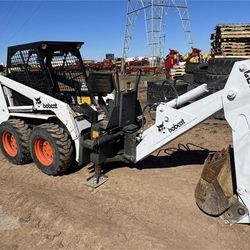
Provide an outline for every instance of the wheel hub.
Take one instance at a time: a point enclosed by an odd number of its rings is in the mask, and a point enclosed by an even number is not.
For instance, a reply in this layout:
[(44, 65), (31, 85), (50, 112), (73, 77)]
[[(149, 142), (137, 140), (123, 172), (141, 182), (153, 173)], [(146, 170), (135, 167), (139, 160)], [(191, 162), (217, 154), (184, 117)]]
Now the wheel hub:
[(50, 143), (45, 139), (41, 138), (37, 138), (35, 141), (34, 146), (34, 150), (37, 158), (45, 167), (49, 167), (53, 162), (54, 158), (54, 154), (53, 149)]
[(18, 147), (16, 139), (14, 135), (9, 132), (5, 131), (4, 131), (2, 135), (2, 143), (5, 150), (8, 155), (12, 157), (16, 157), (18, 152)]

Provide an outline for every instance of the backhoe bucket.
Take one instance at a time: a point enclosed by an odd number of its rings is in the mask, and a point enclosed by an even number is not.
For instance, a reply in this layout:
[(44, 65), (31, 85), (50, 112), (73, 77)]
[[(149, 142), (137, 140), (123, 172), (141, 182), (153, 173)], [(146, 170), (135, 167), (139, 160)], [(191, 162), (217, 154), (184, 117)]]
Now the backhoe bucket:
[(195, 191), (195, 196), (196, 202), (200, 209), (207, 214), (214, 216), (218, 216), (230, 207), (231, 203), (229, 198), (233, 196), (233, 192), (232, 173), (231, 169), (230, 146), (228, 148), (216, 153), (213, 155), (209, 155), (205, 161), (203, 170)]

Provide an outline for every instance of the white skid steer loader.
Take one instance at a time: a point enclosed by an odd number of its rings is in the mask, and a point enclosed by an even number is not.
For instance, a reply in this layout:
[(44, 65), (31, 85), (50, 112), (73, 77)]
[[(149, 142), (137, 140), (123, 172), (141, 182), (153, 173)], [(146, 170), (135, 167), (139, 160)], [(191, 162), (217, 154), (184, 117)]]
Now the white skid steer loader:
[[(32, 160), (41, 171), (49, 175), (63, 174), (75, 161), (82, 165), (93, 162), (95, 170), (94, 176), (88, 180), (87, 184), (94, 188), (99, 186), (107, 180), (107, 176), (102, 174), (102, 167), (109, 159), (136, 163), (203, 121), (219, 110), (224, 109), (226, 119), (232, 129), (233, 147), (209, 156), (206, 161), (203, 171), (195, 192), (196, 201), (201, 210), (208, 214), (215, 216), (221, 216), (227, 223), (250, 223), (249, 211), (250, 207), (250, 159), (249, 155), (250, 147), (250, 60), (235, 63), (224, 89), (185, 106), (184, 104), (208, 92), (206, 83), (171, 101), (157, 104), (155, 124), (144, 131), (144, 116), (137, 95), (140, 76), (138, 75), (134, 89), (120, 90), (118, 75), (111, 72), (92, 72), (86, 73), (79, 50), (83, 43), (77, 42), (53, 42), (43, 41), (34, 43), (8, 47), (7, 76), (0, 76), (0, 148), (5, 157), (14, 164), (25, 164)], [(104, 98), (114, 91), (114, 99)]]

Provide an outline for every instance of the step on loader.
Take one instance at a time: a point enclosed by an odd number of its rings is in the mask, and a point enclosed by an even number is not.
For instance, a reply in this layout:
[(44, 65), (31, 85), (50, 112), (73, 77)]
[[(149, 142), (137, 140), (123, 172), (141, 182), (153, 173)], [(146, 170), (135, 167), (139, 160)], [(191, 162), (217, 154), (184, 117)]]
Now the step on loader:
[(150, 127), (145, 129), (144, 111), (141, 107), (138, 97), (138, 87), (140, 80), (140, 74), (137, 75), (134, 88), (129, 87), (125, 90), (120, 88), (118, 73), (114, 72), (86, 72), (80, 54), (81, 42), (70, 42), (43, 41), (9, 47), (8, 51), (6, 76), (0, 76), (0, 147), (4, 156), (13, 164), (25, 164), (33, 161), (42, 172), (49, 175), (61, 175), (76, 163), (80, 165), (94, 164), (95, 174), (87, 181), (87, 185), (95, 188), (107, 181), (107, 176), (103, 175), (102, 167), (109, 160), (136, 163), (203, 121), (216, 112), (223, 109), (227, 121), (232, 129), (233, 143), (233, 148), (229, 148), (208, 157), (195, 192), (195, 197), (198, 207), (209, 215), (219, 216), (229, 223), (249, 223), (250, 193), (250, 160), (249, 156), (250, 148), (250, 60), (235, 63), (224, 89), (189, 104), (191, 100), (196, 99), (208, 92), (206, 83), (170, 101), (153, 104), (156, 108), (156, 116), (155, 123)]

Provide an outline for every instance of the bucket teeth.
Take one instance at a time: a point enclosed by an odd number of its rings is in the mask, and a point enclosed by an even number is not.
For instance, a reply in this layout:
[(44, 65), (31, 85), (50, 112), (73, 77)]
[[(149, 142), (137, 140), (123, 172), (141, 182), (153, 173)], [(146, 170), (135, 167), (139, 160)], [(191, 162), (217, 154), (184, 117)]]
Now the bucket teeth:
[(205, 161), (203, 170), (195, 191), (195, 196), (196, 202), (200, 209), (206, 213), (214, 216), (222, 214), (224, 211), (230, 207), (230, 203), (229, 199), (233, 194), (232, 178), (231, 173), (230, 151), (230, 147), (226, 148), (228, 149), (223, 149), (219, 152), (217, 152), (213, 155), (209, 155)]

